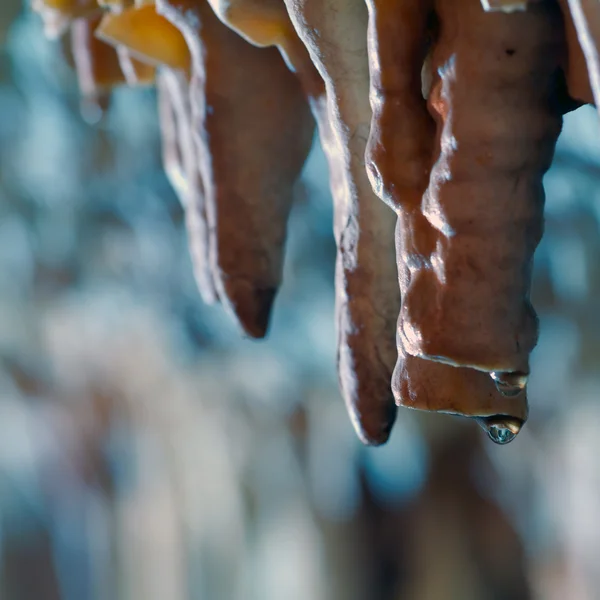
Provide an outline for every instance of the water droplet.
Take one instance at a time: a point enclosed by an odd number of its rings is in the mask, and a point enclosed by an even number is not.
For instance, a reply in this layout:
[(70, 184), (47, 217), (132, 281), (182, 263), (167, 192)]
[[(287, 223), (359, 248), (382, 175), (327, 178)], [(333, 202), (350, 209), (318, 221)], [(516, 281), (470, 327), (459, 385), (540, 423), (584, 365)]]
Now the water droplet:
[(490, 374), (499, 392), (503, 395), (509, 397), (517, 396), (519, 394), (525, 389), (528, 379), (528, 374), (517, 372), (492, 372)]
[(486, 417), (477, 419), (478, 424), (484, 429), (492, 441), (500, 445), (504, 445), (513, 441), (520, 431), (523, 424), (522, 420), (502, 415), (498, 415), (491, 417)]

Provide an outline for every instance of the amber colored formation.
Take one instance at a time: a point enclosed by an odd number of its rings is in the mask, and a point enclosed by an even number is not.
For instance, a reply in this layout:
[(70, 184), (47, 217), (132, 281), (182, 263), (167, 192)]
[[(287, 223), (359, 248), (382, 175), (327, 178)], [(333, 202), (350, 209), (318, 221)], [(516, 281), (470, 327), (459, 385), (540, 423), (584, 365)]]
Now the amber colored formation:
[[(245, 38), (250, 43), (260, 47), (276, 46), (292, 69), (305, 79), (312, 67), (308, 53), (297, 34), (289, 17), (283, 0), (207, 0), (221, 21)], [(316, 91), (312, 88), (311, 93)], [(305, 80), (305, 84), (310, 83)]]
[(190, 69), (190, 56), (185, 41), (179, 31), (167, 20), (157, 13), (153, 5), (143, 5), (105, 14), (96, 31), (96, 35), (108, 43), (125, 46), (131, 54), (146, 62), (158, 66), (165, 66), (186, 71)]
[(34, 0), (34, 8), (44, 16), (47, 33), (57, 35), (70, 27), (72, 51), (83, 95), (91, 98), (121, 82), (136, 85), (157, 81), (164, 168), (183, 205), (197, 282), (205, 302), (220, 300), (249, 336), (264, 337), (281, 276), (287, 223), (295, 186), (311, 143), (314, 118), (329, 165), (337, 249), (336, 310), (340, 387), (358, 434), (367, 444), (385, 442), (395, 419), (395, 405), (477, 418), (499, 444), (512, 440), (527, 417), (526, 387), (530, 354), (537, 340), (538, 322), (529, 298), (533, 255), (543, 230), (543, 174), (550, 165), (564, 112), (600, 97), (600, 5), (593, 0), (110, 0)]

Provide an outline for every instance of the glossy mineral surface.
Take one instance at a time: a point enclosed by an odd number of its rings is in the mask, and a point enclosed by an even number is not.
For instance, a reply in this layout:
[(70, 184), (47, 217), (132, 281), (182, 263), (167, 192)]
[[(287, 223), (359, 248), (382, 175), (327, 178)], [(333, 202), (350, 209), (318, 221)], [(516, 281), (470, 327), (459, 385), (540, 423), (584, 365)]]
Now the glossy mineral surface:
[(337, 353), (340, 388), (358, 435), (369, 444), (386, 442), (395, 418), (395, 405), (485, 419), (502, 413), (508, 420), (487, 428), (495, 442), (508, 443), (528, 417), (526, 389), (530, 354), (538, 339), (538, 322), (530, 297), (533, 255), (542, 235), (544, 212), (543, 175), (551, 164), (564, 113), (598, 95), (597, 51), (600, 17), (595, 3), (582, 0), (544, 1), (486, 0), (265, 0), (161, 0), (140, 2), (39, 0), (33, 5), (45, 21), (48, 34), (59, 35), (68, 29), (82, 94), (100, 107), (107, 90), (118, 84), (158, 83), (165, 169), (184, 207), (197, 284), (206, 302), (220, 301), (249, 337), (265, 337), (282, 274), (287, 223), (298, 179), (311, 144), (314, 121), (327, 158), (334, 209)]

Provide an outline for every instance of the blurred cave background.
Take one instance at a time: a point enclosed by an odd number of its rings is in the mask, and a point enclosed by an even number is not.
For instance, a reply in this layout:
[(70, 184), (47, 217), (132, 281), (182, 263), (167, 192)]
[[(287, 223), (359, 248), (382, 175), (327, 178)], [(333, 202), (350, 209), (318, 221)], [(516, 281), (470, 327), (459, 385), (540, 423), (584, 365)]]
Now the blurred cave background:
[(382, 448), (363, 448), (357, 440), (336, 388), (333, 304), (334, 247), (326, 165), (317, 140), (300, 184), (290, 228), (285, 276), (267, 341), (244, 340), (219, 307), (203, 306), (193, 280), (181, 208), (162, 171), (154, 91), (119, 89), (105, 118), (94, 125), (83, 117), (74, 77), (55, 43), (44, 40), (41, 22), (16, 0), (0, 1), (0, 599), (6, 600), (441, 600), (600, 599), (600, 402), (600, 126), (595, 110), (586, 106), (567, 116), (552, 170), (546, 176), (547, 216), (545, 237), (537, 253), (534, 297), (543, 330), (533, 357), (529, 423), (513, 444), (501, 448), (489, 443), (476, 425), (448, 417), (400, 411), (390, 442)]

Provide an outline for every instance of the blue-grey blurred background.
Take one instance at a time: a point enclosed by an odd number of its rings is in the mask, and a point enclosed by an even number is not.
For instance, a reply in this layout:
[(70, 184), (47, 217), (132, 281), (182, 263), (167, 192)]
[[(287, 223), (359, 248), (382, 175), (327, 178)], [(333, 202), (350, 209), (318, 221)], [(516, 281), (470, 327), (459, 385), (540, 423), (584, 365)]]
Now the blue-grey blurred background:
[(162, 171), (154, 91), (119, 89), (104, 120), (92, 126), (82, 116), (74, 78), (57, 45), (44, 39), (40, 22), (13, 0), (0, 0), (0, 594), (1, 600), (407, 600), (600, 599), (600, 366), (600, 142), (597, 112), (587, 106), (567, 116), (553, 169), (547, 174), (547, 234), (536, 255), (535, 299), (543, 327), (530, 384), (531, 421), (513, 444), (498, 448), (484, 440), (476, 425), (441, 416), (401, 412), (389, 444), (368, 450), (357, 442), (337, 390), (335, 368), (332, 213), (325, 162), (317, 141), (298, 190), (290, 232), (284, 285), (278, 297), (269, 338), (261, 343), (243, 339), (219, 308), (203, 306), (194, 284), (180, 207)]

